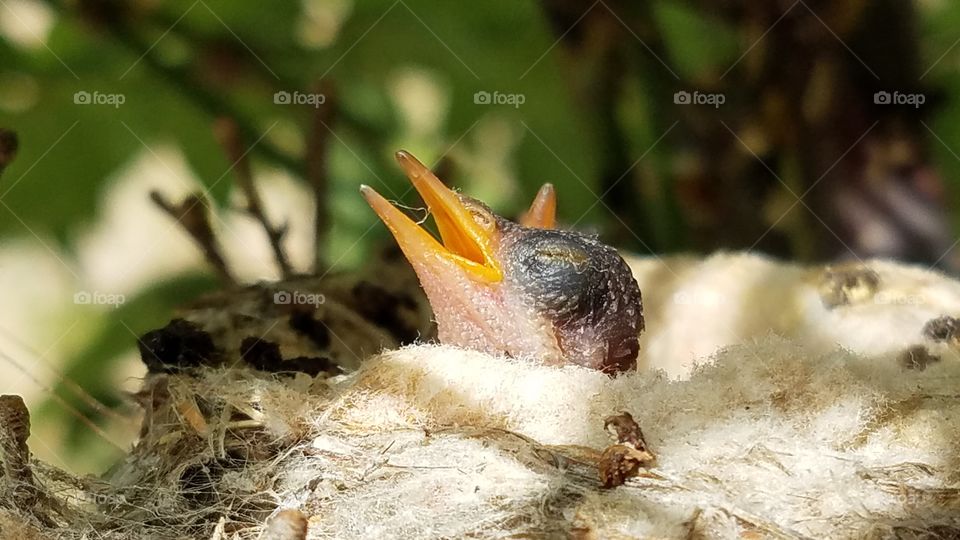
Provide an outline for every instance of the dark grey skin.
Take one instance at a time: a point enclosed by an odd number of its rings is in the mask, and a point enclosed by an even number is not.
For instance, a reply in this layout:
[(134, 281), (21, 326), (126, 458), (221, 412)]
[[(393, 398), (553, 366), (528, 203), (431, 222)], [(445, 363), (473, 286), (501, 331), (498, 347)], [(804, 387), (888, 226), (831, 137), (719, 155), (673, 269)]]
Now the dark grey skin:
[(628, 265), (614, 249), (600, 242), (594, 237), (571, 231), (524, 228), (506, 220), (500, 220), (505, 280), (512, 282), (539, 313), (552, 323), (561, 349), (566, 357), (579, 360), (583, 365), (613, 374), (635, 369), (639, 350), (638, 336), (644, 328), (641, 293)]

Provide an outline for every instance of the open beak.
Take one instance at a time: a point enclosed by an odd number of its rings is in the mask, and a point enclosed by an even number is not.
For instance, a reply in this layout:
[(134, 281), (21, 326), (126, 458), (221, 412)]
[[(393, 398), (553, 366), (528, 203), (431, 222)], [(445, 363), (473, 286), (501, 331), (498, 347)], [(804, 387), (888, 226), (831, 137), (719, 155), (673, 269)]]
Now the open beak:
[(450, 261), (465, 271), (467, 275), (477, 281), (490, 283), (502, 281), (503, 276), (500, 266), (493, 254), (497, 231), (485, 229), (474, 219), (469, 209), (462, 203), (458, 194), (448, 188), (425, 166), (410, 154), (400, 150), (396, 155), (397, 160), (433, 215), (440, 233), (442, 244), (373, 189), (365, 185), (360, 188), (361, 194), (392, 233), (407, 258), (415, 267), (420, 263), (429, 263), (437, 257)]

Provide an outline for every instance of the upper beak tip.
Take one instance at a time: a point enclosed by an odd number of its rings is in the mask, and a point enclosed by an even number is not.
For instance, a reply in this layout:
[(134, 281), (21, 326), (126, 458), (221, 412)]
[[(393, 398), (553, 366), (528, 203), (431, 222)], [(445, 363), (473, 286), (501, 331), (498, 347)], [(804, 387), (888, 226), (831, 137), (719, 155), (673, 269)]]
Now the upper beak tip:
[(369, 204), (374, 205), (375, 201), (380, 197), (377, 191), (368, 185), (362, 184), (359, 189), (359, 191), (364, 200)]
[(429, 173), (430, 171), (426, 166), (410, 153), (404, 150), (400, 150), (395, 153), (395, 158), (408, 177), (412, 180), (417, 179)]

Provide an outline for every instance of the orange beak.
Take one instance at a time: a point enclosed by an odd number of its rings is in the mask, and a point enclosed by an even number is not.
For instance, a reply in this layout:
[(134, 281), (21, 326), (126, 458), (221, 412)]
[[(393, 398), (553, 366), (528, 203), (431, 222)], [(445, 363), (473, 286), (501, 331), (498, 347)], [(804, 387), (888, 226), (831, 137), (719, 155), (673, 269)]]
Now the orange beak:
[(545, 229), (553, 229), (556, 224), (556, 211), (557, 203), (555, 187), (551, 184), (545, 183), (539, 190), (528, 211), (520, 218), (519, 222), (522, 226), (527, 227)]
[(408, 260), (416, 267), (418, 263), (428, 263), (434, 258), (439, 257), (455, 264), (476, 281), (488, 283), (499, 282), (503, 277), (501, 269), (493, 253), (496, 241), (496, 231), (486, 229), (477, 222), (468, 208), (462, 203), (458, 194), (445, 186), (428, 168), (407, 152), (398, 151), (396, 158), (411, 182), (426, 203), (437, 224), (443, 244), (366, 184), (359, 189), (363, 197), (392, 233)]

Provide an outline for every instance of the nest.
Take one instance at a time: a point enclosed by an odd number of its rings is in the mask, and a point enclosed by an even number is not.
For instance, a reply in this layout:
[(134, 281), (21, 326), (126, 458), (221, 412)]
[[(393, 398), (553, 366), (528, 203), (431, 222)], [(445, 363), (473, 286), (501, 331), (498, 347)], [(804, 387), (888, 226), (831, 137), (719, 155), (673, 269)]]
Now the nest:
[[(670, 380), (654, 371), (611, 378), (579, 367), (547, 367), (445, 347), (413, 346), (373, 358), (357, 373), (337, 379), (266, 376), (251, 370), (201, 369), (192, 375), (163, 375), (150, 379), (143, 393), (147, 409), (142, 437), (127, 459), (101, 480), (74, 478), (42, 464), (32, 464), (34, 495), (8, 507), (0, 519), (4, 536), (79, 538), (296, 538), (304, 531), (310, 538), (554, 536), (613, 537), (949, 537), (960, 535), (960, 485), (956, 473), (960, 456), (960, 362), (941, 361), (917, 370), (896, 357), (866, 358), (840, 350), (814, 357), (795, 343), (774, 337), (723, 350), (686, 380)], [(626, 410), (641, 424), (654, 460), (633, 471), (619, 487), (603, 488), (600, 472), (615, 441), (604, 420)], [(292, 534), (264, 531), (284, 521)]]

